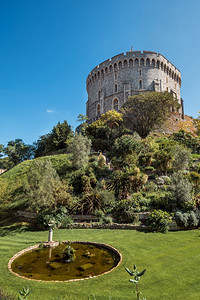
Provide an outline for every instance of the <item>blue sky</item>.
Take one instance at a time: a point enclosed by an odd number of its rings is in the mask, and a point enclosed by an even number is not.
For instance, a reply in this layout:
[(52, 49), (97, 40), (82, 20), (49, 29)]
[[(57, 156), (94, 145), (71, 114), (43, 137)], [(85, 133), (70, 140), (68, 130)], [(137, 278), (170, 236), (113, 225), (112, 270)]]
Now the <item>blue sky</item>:
[(200, 66), (200, 1), (196, 0), (187, 1), (183, 0), (145, 0), (141, 1), (127, 0), (76, 0), (72, 1), (64, 0), (0, 0), (0, 144), (7, 144), (7, 142), (16, 138), (22, 138), (25, 143), (31, 144), (38, 139), (40, 135), (48, 133), (58, 121), (62, 122), (66, 120), (74, 129), (78, 124), (76, 120), (79, 113), (85, 113), (87, 97), (86, 88), (86, 79), (89, 72), (99, 63), (120, 53), (129, 51), (132, 45), (134, 50), (148, 50), (161, 53), (177, 67), (182, 72), (182, 82), (181, 95), (184, 100), (185, 113), (196, 118), (200, 107), (200, 78), (199, 74)]

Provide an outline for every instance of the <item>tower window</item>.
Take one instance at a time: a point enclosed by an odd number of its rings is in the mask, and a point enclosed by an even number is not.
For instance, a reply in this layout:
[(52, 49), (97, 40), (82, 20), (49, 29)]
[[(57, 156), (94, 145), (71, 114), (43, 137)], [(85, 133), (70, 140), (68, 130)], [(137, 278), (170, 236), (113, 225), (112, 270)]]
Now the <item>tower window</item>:
[(114, 92), (117, 93), (118, 91), (118, 87), (116, 83), (114, 86)]
[(139, 73), (141, 77), (142, 74), (142, 71), (140, 69)]
[(139, 83), (139, 89), (142, 89), (142, 80), (140, 80)]
[(97, 107), (97, 117), (101, 116), (100, 115), (100, 104), (98, 104)]
[(118, 103), (118, 99), (114, 99), (113, 104), (113, 109), (117, 111), (118, 111), (119, 108)]

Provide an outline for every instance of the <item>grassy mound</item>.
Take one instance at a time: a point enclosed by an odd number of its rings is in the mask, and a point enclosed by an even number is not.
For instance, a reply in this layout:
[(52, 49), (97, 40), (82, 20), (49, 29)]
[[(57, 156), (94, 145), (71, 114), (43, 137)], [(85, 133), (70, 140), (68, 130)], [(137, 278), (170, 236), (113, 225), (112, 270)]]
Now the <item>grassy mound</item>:
[[(35, 160), (29, 160), (23, 162), (4, 173), (0, 177), (0, 208), (3, 209), (17, 209), (17, 208), (21, 209), (25, 208), (26, 204), (25, 203), (25, 199), (22, 199), (21, 197), (23, 185), (23, 181), (25, 180), (31, 166), (36, 159), (41, 161), (50, 160), (57, 173), (62, 177), (67, 171), (71, 166), (70, 155), (64, 154), (48, 156), (36, 158)], [(2, 199), (1, 195), (4, 195)], [(6, 193), (3, 191), (6, 190)]]

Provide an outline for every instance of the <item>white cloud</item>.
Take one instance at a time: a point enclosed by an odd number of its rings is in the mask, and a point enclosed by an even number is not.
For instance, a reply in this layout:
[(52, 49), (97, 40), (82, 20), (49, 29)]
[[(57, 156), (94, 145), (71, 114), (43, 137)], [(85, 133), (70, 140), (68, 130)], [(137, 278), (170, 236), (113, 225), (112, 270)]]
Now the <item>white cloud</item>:
[(54, 113), (54, 110), (52, 109), (47, 109), (46, 112), (49, 113)]

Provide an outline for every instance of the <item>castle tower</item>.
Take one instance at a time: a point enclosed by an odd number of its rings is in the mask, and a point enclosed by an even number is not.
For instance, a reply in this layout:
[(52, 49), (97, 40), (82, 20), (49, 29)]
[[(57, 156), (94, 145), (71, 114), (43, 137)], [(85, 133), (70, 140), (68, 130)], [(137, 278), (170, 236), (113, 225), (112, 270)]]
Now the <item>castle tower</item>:
[(162, 55), (158, 53), (149, 51), (132, 51), (117, 55), (103, 62), (94, 68), (87, 77), (86, 85), (87, 83), (88, 100), (86, 106), (86, 113), (90, 121), (91, 122), (95, 121), (101, 114), (114, 109), (119, 110), (128, 99), (128, 97), (140, 92), (155, 91), (161, 92), (164, 91), (168, 91), (176, 97), (181, 107), (179, 111), (180, 114), (183, 118), (183, 101), (180, 96), (181, 78), (181, 72), (170, 62)]

